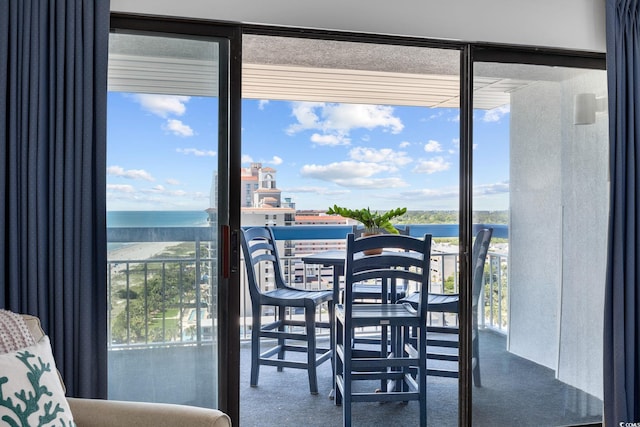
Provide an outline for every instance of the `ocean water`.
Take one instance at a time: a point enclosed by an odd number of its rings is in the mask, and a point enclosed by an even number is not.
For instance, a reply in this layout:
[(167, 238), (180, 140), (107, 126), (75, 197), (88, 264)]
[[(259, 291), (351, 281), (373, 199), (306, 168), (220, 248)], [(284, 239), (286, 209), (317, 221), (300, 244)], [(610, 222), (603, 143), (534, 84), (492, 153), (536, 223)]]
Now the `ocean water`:
[(107, 211), (107, 227), (183, 227), (208, 226), (207, 218), (208, 214), (203, 210), (201, 211)]
[[(107, 211), (107, 227), (185, 227), (208, 226), (208, 214), (203, 211)], [(132, 245), (132, 243), (117, 243), (111, 242), (107, 244), (107, 251), (109, 252)]]

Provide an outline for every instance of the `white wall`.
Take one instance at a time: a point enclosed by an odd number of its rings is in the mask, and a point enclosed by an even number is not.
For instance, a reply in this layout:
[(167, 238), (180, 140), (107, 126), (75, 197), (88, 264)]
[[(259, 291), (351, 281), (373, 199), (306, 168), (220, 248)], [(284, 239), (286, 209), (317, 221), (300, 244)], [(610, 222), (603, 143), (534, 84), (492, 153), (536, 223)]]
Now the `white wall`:
[(111, 0), (111, 11), (198, 18), (239, 22), (401, 35), (469, 41), (478, 41), (555, 47), (605, 52), (605, 0), (538, 0), (534, 1), (494, 0), (398, 0), (391, 2), (384, 0), (326, 0), (314, 2), (301, 0)]
[[(608, 220), (608, 143), (606, 114), (598, 114), (596, 124), (579, 126), (573, 124), (574, 97), (575, 93), (590, 92), (602, 97), (606, 92), (606, 71), (597, 70), (560, 82), (540, 82), (512, 94), (511, 110), (510, 237), (509, 270), (510, 298), (509, 351), (554, 370), (559, 379), (602, 400), (602, 341), (605, 273), (606, 269), (606, 236)], [(567, 396), (567, 405), (573, 405), (574, 409), (592, 414), (600, 414), (602, 404), (589, 400), (570, 402), (577, 396)]]
[(560, 84), (555, 82), (539, 82), (512, 94), (511, 102), (510, 185), (509, 261), (509, 350), (513, 353), (555, 370), (558, 356), (558, 305), (561, 279), (562, 241), (562, 228), (561, 185), (562, 180), (561, 157), (561, 143)]
[[(604, 113), (596, 115), (596, 124), (563, 127), (562, 181), (563, 219), (563, 268), (558, 368), (557, 375), (559, 379), (602, 399), (603, 343), (602, 339), (606, 266), (609, 199), (608, 162), (608, 115)], [(606, 70), (592, 72), (564, 82), (563, 91), (567, 93), (563, 98), (563, 122), (572, 122), (573, 93), (590, 92), (600, 96), (606, 94)], [(601, 407), (586, 409), (600, 413)]]

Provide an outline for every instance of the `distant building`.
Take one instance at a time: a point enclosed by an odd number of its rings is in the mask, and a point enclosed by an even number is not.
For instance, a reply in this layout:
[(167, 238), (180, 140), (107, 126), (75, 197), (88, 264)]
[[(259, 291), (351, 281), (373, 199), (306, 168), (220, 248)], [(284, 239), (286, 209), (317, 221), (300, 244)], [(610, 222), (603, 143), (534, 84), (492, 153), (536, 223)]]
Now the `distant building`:
[(276, 170), (270, 167), (262, 167), (262, 163), (252, 163), (249, 168), (241, 168), (241, 184), (242, 190), (241, 207), (267, 207), (280, 208), (282, 204), (281, 201), (281, 192), (276, 185)]
[(241, 168), (241, 184), (243, 193), (241, 199), (241, 225), (246, 226), (290, 226), (294, 224), (295, 218), (295, 206), (289, 198), (282, 201), (281, 193), (276, 184), (276, 170), (270, 167), (262, 167), (262, 163), (253, 163), (247, 168)]
[[(295, 225), (301, 226), (304, 225), (343, 225), (351, 223), (356, 224), (354, 221), (338, 216), (326, 215), (324, 211), (298, 211), (295, 217)], [(343, 250), (347, 248), (344, 239), (334, 240), (295, 241), (295, 250), (296, 254), (312, 253), (329, 250)]]
[[(292, 267), (296, 282), (302, 282), (308, 284), (313, 288), (325, 288), (330, 285), (333, 278), (333, 274), (332, 267), (324, 267), (320, 265), (306, 265), (300, 261), (294, 261)], [(330, 226), (350, 224), (351, 223), (356, 224), (355, 221), (338, 216), (326, 215), (325, 210), (305, 210), (296, 212), (295, 223), (296, 226)], [(309, 240), (291, 241), (292, 248), (291, 253), (298, 255), (307, 254), (331, 250), (346, 250), (346, 243), (344, 239), (336, 240)]]
[[(270, 167), (263, 167), (261, 163), (257, 162), (241, 170), (241, 227), (264, 226), (326, 226), (352, 224), (356, 225), (355, 221), (337, 216), (326, 215), (325, 210), (307, 210), (296, 212), (296, 206), (292, 199), (282, 197), (282, 192), (277, 186), (277, 171)], [(332, 268), (318, 265), (304, 265), (298, 255), (330, 250), (343, 250), (347, 247), (343, 238), (334, 240), (323, 240), (277, 241), (278, 253), (284, 261), (283, 270), (286, 279), (294, 286), (316, 289), (330, 287), (332, 279)], [(214, 172), (211, 188), (209, 215), (211, 221), (217, 213), (217, 173)], [(241, 312), (251, 313), (247, 288), (241, 295)], [(264, 271), (259, 274), (265, 280), (267, 289), (273, 286), (273, 271)]]

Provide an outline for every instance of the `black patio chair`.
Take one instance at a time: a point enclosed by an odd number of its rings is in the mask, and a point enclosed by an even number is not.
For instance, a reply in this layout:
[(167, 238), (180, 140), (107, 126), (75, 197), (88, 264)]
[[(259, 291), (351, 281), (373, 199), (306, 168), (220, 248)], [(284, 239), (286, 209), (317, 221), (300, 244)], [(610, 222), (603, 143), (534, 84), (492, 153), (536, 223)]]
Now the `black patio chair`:
[[(284, 367), (291, 368), (306, 369), (308, 373), (310, 391), (313, 395), (318, 393), (316, 367), (327, 360), (332, 359), (333, 351), (333, 291), (313, 291), (295, 288), (287, 285), (283, 277), (276, 244), (272, 230), (267, 227), (256, 227), (242, 231), (242, 245), (252, 306), (252, 320), (251, 343), (252, 348), (250, 386), (257, 386), (260, 365), (276, 366), (280, 372)], [(330, 348), (319, 348), (316, 344), (316, 328), (328, 328), (330, 332)], [(262, 325), (263, 309), (266, 305), (276, 307), (274, 321)], [(328, 322), (316, 321), (317, 308), (324, 303), (328, 304)], [(286, 358), (286, 352), (303, 352), (307, 354), (306, 361), (291, 360)], [(265, 351), (261, 352), (262, 338), (276, 340), (276, 344)], [(304, 309), (304, 320), (296, 320), (294, 314), (297, 309)], [(305, 341), (307, 345), (292, 344), (291, 341)], [(273, 288), (267, 289), (270, 284)]]
[[(478, 230), (473, 245), (470, 266), (472, 270), (472, 364), (473, 382), (476, 387), (481, 387), (478, 326), (478, 305), (483, 286), (483, 281), (485, 262), (493, 231), (492, 227)], [(427, 354), (428, 359), (434, 359), (444, 361), (459, 362), (458, 351), (454, 354), (444, 351), (434, 351), (438, 348), (459, 348), (459, 326), (427, 326), (427, 345), (430, 349)], [(459, 293), (446, 293), (440, 294), (428, 293), (428, 312), (450, 313), (459, 314)], [(458, 378), (458, 370), (447, 369), (443, 366), (439, 368), (429, 368), (428, 375)], [(417, 292), (399, 300), (399, 303), (411, 303), (416, 309), (421, 295)]]
[[(426, 309), (420, 309), (427, 299), (430, 261), (431, 235), (425, 235), (423, 240), (403, 235), (379, 235), (356, 239), (350, 233), (347, 238), (344, 302), (336, 305), (336, 390), (335, 403), (343, 406), (343, 426), (351, 426), (351, 406), (353, 402), (393, 401), (400, 402), (415, 400), (419, 401), (420, 426), (426, 426), (427, 413), (426, 394)], [(391, 304), (386, 301), (387, 287), (398, 281), (404, 281), (417, 287), (425, 297), (418, 301), (418, 309), (414, 309), (410, 304)], [(377, 349), (363, 348), (354, 341), (353, 329), (373, 326), (390, 330), (391, 341), (379, 340)], [(357, 302), (353, 292), (354, 285), (366, 282), (377, 282), (381, 284), (381, 294), (376, 298), (382, 302), (365, 304)], [(380, 388), (368, 392), (359, 390), (366, 384), (354, 387), (356, 381), (380, 381)], [(380, 255), (364, 255), (365, 251), (374, 248), (386, 248)], [(416, 331), (418, 345), (411, 345), (409, 331)]]
[[(381, 292), (381, 287), (379, 283), (369, 284), (360, 284), (354, 284), (353, 291), (354, 299), (363, 302), (371, 301), (376, 302), (380, 302)], [(396, 283), (396, 284), (388, 289), (388, 294), (385, 299), (393, 303), (400, 299), (405, 297), (407, 293), (407, 287), (405, 282)], [(364, 229), (360, 227), (354, 226), (353, 229), (354, 238), (356, 239), (363, 238)], [(398, 229), (399, 234), (401, 235), (410, 236), (410, 226), (408, 225)], [(389, 234), (385, 229), (379, 231), (382, 234)]]

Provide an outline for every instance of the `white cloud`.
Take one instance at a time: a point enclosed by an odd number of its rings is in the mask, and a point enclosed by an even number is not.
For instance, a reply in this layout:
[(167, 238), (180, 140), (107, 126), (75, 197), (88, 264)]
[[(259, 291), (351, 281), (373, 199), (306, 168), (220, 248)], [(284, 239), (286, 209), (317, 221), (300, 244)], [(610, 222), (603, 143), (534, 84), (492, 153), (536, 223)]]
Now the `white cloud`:
[(116, 176), (125, 178), (130, 179), (138, 180), (155, 181), (151, 174), (146, 171), (142, 169), (134, 169), (126, 170), (119, 166), (114, 165), (107, 168), (107, 174), (111, 176)]
[(193, 197), (195, 193), (189, 193), (184, 190), (169, 190), (162, 185), (157, 185), (149, 189), (142, 190), (143, 193), (147, 193), (175, 197), (184, 197), (186, 196)]
[(269, 163), (275, 165), (279, 165), (283, 163), (283, 162), (282, 158), (279, 157), (274, 155), (272, 159), (265, 163)]
[(348, 131), (355, 128), (360, 128), (373, 129), (379, 127), (387, 128), (394, 134), (401, 132), (404, 127), (399, 117), (393, 115), (394, 109), (388, 106), (355, 104), (329, 104), (325, 106), (322, 116), (325, 120), (324, 124), (327, 128)]
[(430, 199), (446, 199), (454, 197), (458, 197), (459, 192), (456, 188), (448, 189), (434, 189), (425, 188), (403, 192), (399, 194), (401, 199), (409, 201), (413, 201), (417, 199), (429, 198)]
[(433, 140), (429, 140), (428, 143), (425, 144), (424, 149), (427, 152), (441, 152), (442, 150), (441, 144), (437, 141)]
[(459, 109), (457, 108), (436, 108), (433, 113), (429, 115), (426, 119), (421, 121), (434, 121), (434, 120), (450, 122), (459, 122), (460, 118)]
[[(399, 194), (401, 200), (412, 201), (419, 199), (423, 199), (440, 200), (456, 198), (459, 196), (459, 190), (454, 187), (449, 188), (440, 188), (436, 189), (426, 188), (401, 192)], [(474, 186), (473, 193), (475, 197), (508, 193), (509, 191), (509, 185), (508, 181), (504, 181), (492, 184), (485, 184)]]
[(306, 177), (319, 179), (327, 181), (333, 181), (341, 179), (348, 179), (360, 177), (369, 177), (380, 171), (387, 171), (386, 167), (374, 163), (370, 163), (350, 161), (333, 162), (327, 165), (305, 165), (301, 168), (300, 172), (302, 176)]
[(181, 182), (179, 180), (170, 178), (166, 180), (166, 183), (169, 185), (176, 186), (181, 185)]
[(397, 152), (389, 148), (376, 149), (363, 147), (357, 147), (350, 150), (349, 155), (351, 159), (359, 161), (375, 163), (384, 163), (399, 166), (403, 166), (412, 162), (412, 159), (408, 156), (406, 152), (399, 151)]
[(436, 172), (440, 172), (445, 171), (450, 169), (451, 163), (446, 161), (443, 157), (438, 156), (427, 160), (419, 160), (417, 165), (413, 170), (414, 173), (423, 173), (432, 174)]
[(395, 116), (393, 108), (389, 106), (357, 104), (341, 104), (298, 102), (293, 103), (292, 114), (298, 122), (289, 126), (286, 131), (291, 135), (304, 130), (318, 130), (327, 135), (348, 136), (351, 130), (360, 128), (369, 129), (382, 128), (396, 134), (401, 132), (404, 127), (399, 117)]
[(428, 120), (435, 120), (441, 118), (444, 114), (445, 113), (441, 110), (437, 110), (437, 112), (432, 114), (428, 117)]
[(169, 115), (175, 115), (180, 116), (184, 114), (186, 110), (186, 103), (190, 100), (189, 96), (158, 95), (152, 94), (136, 94), (132, 97), (142, 106), (142, 108), (158, 116), (165, 118)]
[(404, 141), (399, 144), (399, 148), (406, 148), (410, 146), (411, 144), (411, 143), (407, 141)]
[(473, 192), (476, 196), (496, 194), (507, 193), (509, 192), (509, 181), (505, 181), (492, 184), (485, 184), (474, 186)]
[(332, 190), (325, 187), (305, 186), (300, 187), (293, 187), (283, 188), (283, 191), (289, 193), (306, 193), (322, 195), (330, 195), (330, 196), (347, 194), (351, 191), (347, 190)]
[(293, 104), (292, 114), (296, 119), (298, 123), (291, 125), (287, 129), (287, 134), (293, 134), (302, 130), (311, 129), (321, 129), (322, 127), (320, 123), (318, 115), (313, 111), (317, 108), (323, 108), (325, 104), (322, 103), (298, 102)]
[(349, 145), (351, 140), (343, 135), (333, 134), (328, 134), (322, 135), (315, 133), (311, 136), (310, 140), (315, 143), (319, 145), (335, 146), (340, 145)]
[(269, 104), (269, 100), (265, 100), (263, 99), (258, 101), (258, 109), (260, 110), (264, 110), (265, 106)]
[(384, 189), (405, 187), (409, 185), (405, 181), (398, 177), (390, 177), (386, 178), (366, 178), (342, 179), (333, 180), (336, 184), (347, 187), (365, 189)]
[(485, 111), (484, 115), (482, 119), (485, 122), (497, 122), (501, 120), (505, 115), (509, 114), (510, 110), (510, 106), (511, 105), (507, 104), (490, 110)]
[(187, 155), (194, 155), (198, 157), (215, 157), (217, 153), (215, 151), (209, 150), (202, 150), (194, 148), (178, 148), (177, 147), (176, 152), (181, 153)]
[(374, 174), (396, 170), (395, 166), (366, 162), (344, 161), (332, 163), (327, 165), (304, 165), (299, 173), (304, 177), (309, 178), (313, 178), (334, 183), (343, 187), (379, 189), (384, 188), (393, 188), (402, 187), (407, 185), (401, 178), (393, 177), (373, 178)]
[(186, 125), (181, 121), (176, 119), (168, 119), (163, 129), (169, 131), (175, 135), (183, 137), (189, 137), (194, 135), (194, 131), (190, 126)]
[(135, 190), (133, 186), (128, 184), (107, 184), (107, 191), (111, 191), (125, 193), (131, 193), (135, 192)]
[(244, 163), (253, 163), (253, 158), (251, 156), (244, 154), (243, 154), (241, 158), (241, 162)]

